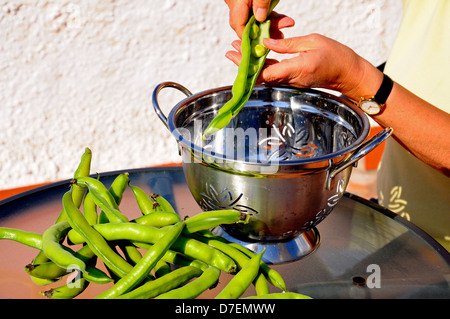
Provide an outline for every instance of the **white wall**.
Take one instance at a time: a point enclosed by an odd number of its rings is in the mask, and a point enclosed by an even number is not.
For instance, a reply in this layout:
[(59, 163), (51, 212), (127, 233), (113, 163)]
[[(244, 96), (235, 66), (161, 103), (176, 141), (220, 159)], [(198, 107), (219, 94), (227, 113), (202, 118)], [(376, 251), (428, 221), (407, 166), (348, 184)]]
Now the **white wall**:
[[(236, 36), (228, 26), (228, 8), (222, 0), (115, 0), (42, 0), (0, 0), (0, 190), (26, 185), (71, 178), (86, 145), (93, 150), (92, 172), (100, 172), (141, 167), (180, 161), (175, 141), (156, 116), (151, 106), (151, 94), (156, 84), (169, 80), (186, 85), (193, 93), (233, 83), (237, 68), (223, 56)], [(317, 32), (345, 43), (374, 64), (379, 64), (385, 60), (395, 36), (402, 9), (400, 0), (281, 0), (276, 11), (288, 14), (296, 20), (296, 26), (285, 32), (286, 36), (300, 35)], [(182, 96), (172, 89), (161, 96), (161, 102), (167, 112)]]

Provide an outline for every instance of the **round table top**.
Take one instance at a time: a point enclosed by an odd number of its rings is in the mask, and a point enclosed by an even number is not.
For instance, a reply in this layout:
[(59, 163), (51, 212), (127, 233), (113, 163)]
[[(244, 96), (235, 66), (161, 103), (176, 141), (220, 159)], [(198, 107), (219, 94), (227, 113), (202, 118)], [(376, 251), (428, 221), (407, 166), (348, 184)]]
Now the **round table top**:
[[(270, 265), (283, 276), (289, 291), (297, 292), (316, 298), (450, 298), (450, 255), (445, 249), (419, 228), (389, 211), (369, 201), (346, 192), (330, 215), (316, 227), (321, 241), (313, 252), (295, 261)], [(61, 197), (68, 189), (69, 181), (61, 181), (31, 190), (0, 201), (0, 226), (17, 228), (42, 234), (55, 220), (62, 208)], [(127, 170), (131, 183), (149, 192), (157, 193), (169, 200), (181, 217), (193, 215), (202, 211), (191, 196), (181, 167), (163, 167)], [(9, 240), (0, 240), (0, 298), (44, 298), (39, 292), (49, 289), (35, 284), (23, 269), (36, 255), (37, 250)], [(127, 188), (119, 209), (131, 219), (141, 215), (131, 190)], [(80, 297), (91, 298), (105, 290), (105, 286), (97, 284), (87, 289)], [(114, 178), (124, 170), (100, 174), (101, 181), (106, 185), (110, 185)], [(216, 292), (212, 289), (199, 297), (203, 298), (213, 298)], [(224, 285), (229, 279), (229, 274), (223, 274), (220, 285)], [(253, 288), (249, 288), (248, 295), (254, 294)], [(273, 292), (278, 292), (277, 288), (272, 286)]]

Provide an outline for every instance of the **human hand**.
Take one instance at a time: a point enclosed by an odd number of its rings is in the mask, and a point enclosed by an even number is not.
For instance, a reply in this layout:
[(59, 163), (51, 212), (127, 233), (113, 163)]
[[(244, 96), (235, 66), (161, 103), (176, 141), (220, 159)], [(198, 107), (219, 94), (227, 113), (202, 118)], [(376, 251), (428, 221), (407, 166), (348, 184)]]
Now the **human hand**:
[[(284, 39), (265, 39), (264, 44), (272, 51), (282, 54), (293, 54), (294, 56), (280, 61), (273, 59), (267, 59), (265, 68), (261, 71), (258, 81), (270, 84), (286, 84), (302, 88), (324, 88), (338, 91), (354, 101), (358, 101), (361, 96), (374, 95), (382, 81), (382, 73), (367, 61), (358, 55), (350, 48), (334, 40), (318, 34), (304, 36)], [(235, 41), (232, 46), (238, 51), (230, 51), (225, 55), (237, 65), (240, 61), (240, 41)]]
[[(257, 21), (262, 21), (266, 20), (271, 0), (225, 0), (225, 1), (229, 8), (229, 22), (231, 27), (235, 31), (239, 38), (241, 38), (244, 29), (249, 17), (249, 12), (252, 8)], [(280, 29), (293, 26), (295, 24), (294, 20), (287, 16), (273, 12), (271, 14), (271, 21), (276, 37), (282, 37)]]

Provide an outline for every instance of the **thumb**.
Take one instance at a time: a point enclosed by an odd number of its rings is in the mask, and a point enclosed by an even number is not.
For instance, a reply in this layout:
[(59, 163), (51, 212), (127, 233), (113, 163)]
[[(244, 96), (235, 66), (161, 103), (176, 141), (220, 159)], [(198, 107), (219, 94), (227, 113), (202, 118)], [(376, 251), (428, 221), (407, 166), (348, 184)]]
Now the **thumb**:
[(268, 13), (269, 8), (271, 0), (253, 0), (253, 10), (255, 17), (257, 21), (262, 21), (266, 20)]
[(310, 42), (307, 37), (296, 37), (292, 38), (278, 39), (269, 38), (265, 38), (263, 41), (264, 45), (269, 49), (275, 52), (282, 54), (293, 54), (312, 49), (312, 46)]

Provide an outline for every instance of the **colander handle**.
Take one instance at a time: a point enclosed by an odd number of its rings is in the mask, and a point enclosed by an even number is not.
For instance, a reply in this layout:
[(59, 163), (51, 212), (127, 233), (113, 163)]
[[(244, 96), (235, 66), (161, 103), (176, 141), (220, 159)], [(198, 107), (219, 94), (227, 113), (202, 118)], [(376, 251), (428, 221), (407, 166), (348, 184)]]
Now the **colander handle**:
[(381, 131), (371, 138), (362, 143), (354, 152), (352, 152), (350, 156), (334, 168), (328, 175), (326, 188), (329, 189), (331, 188), (331, 182), (334, 177), (339, 173), (365, 156), (374, 149), (387, 139), (392, 133), (394, 129), (387, 127)]
[(188, 89), (181, 85), (175, 82), (163, 82), (156, 86), (156, 87), (153, 92), (152, 101), (154, 109), (160, 119), (167, 128), (169, 128), (168, 121), (167, 117), (164, 114), (161, 109), (159, 105), (158, 98), (158, 96), (161, 90), (165, 88), (174, 88), (180, 91), (186, 95), (188, 97), (192, 95), (192, 94)]

